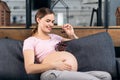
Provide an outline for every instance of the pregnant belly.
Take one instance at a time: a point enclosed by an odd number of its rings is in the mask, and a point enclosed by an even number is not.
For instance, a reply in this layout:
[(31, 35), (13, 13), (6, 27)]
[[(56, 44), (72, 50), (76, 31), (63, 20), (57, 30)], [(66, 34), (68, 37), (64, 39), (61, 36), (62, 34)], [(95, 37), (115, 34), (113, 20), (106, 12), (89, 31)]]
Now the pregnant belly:
[(70, 53), (68, 52), (63, 51), (59, 52), (54, 52), (45, 57), (46, 58), (42, 61), (45, 62), (49, 62), (57, 60), (61, 59), (59, 60), (64, 59), (65, 59), (65, 63), (66, 63), (72, 66), (72, 70), (75, 71), (77, 71), (77, 66), (78, 66), (76, 58)]

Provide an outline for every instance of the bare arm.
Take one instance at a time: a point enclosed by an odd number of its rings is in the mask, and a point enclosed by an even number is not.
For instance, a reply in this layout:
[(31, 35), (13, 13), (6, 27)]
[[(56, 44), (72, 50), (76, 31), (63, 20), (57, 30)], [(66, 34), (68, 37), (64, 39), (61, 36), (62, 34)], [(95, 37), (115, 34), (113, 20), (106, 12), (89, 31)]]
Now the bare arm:
[(33, 50), (25, 50), (23, 53), (24, 59), (25, 69), (28, 74), (40, 73), (45, 71), (54, 69), (63, 70), (71, 70), (71, 66), (67, 64), (64, 63), (65, 60), (61, 60), (49, 63), (44, 63), (38, 64), (34, 63), (35, 58), (34, 55), (35, 57), (34, 52)]
[(28, 74), (31, 73), (39, 73), (43, 72), (47, 70), (54, 69), (54, 67), (50, 64), (49, 63), (45, 64), (36, 64), (34, 63), (35, 57), (33, 56), (35, 56), (33, 51), (31, 50), (25, 50), (23, 54), (24, 56), (24, 62), (26, 71)]

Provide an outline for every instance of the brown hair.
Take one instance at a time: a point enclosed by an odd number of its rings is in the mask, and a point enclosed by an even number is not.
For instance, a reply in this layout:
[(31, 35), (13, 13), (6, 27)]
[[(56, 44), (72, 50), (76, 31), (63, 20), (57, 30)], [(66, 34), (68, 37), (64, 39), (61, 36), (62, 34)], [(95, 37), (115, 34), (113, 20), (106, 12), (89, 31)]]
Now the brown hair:
[(37, 12), (35, 16), (36, 27), (32, 30), (32, 35), (36, 33), (38, 29), (38, 25), (37, 18), (41, 18), (40, 19), (47, 15), (48, 14), (54, 14), (54, 13), (51, 9), (47, 8), (40, 8)]

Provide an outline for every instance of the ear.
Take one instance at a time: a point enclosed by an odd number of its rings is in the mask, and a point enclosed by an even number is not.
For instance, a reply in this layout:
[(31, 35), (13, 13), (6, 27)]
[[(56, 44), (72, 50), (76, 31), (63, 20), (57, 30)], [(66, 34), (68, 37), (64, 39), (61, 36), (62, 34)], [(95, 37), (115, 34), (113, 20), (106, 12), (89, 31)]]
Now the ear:
[(39, 23), (41, 19), (39, 18), (36, 19), (37, 23)]

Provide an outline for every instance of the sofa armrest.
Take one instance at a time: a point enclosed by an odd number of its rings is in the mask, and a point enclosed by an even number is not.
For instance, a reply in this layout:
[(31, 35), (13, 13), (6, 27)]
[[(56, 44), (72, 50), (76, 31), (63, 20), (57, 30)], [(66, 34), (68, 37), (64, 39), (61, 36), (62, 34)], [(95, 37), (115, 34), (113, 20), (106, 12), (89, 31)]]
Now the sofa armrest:
[(117, 67), (118, 75), (118, 76), (120, 80), (120, 58), (116, 58)]
[(24, 68), (24, 61), (22, 52), (23, 42), (23, 41), (13, 39), (7, 38), (9, 39), (4, 38), (0, 38), (0, 80), (40, 80), (40, 74), (29, 74), (31, 75), (26, 74), (26, 72)]

